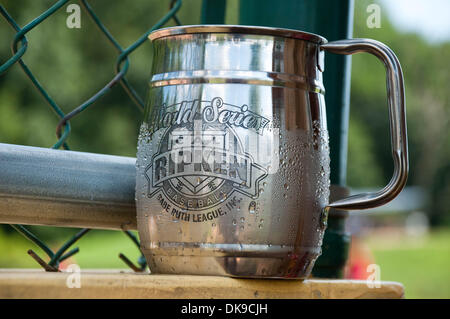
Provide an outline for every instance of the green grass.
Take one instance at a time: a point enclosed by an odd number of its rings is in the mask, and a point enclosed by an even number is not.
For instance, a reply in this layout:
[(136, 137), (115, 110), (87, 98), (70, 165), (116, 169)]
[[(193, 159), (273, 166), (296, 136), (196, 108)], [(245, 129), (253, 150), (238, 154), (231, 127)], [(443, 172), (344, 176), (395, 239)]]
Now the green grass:
[[(450, 228), (433, 232), (421, 239), (414, 239), (399, 235), (393, 236), (386, 235), (371, 236), (366, 240), (374, 255), (376, 263), (381, 266), (381, 280), (401, 282), (405, 287), (405, 294), (407, 298), (450, 298)], [(80, 248), (80, 252), (70, 259), (67, 263), (77, 263), (82, 269), (97, 268), (128, 268), (118, 257), (119, 252), (126, 254), (129, 259), (136, 263), (139, 253), (135, 246), (122, 232), (93, 230), (73, 246)], [(0, 268), (39, 268), (37, 264), (26, 252), (30, 247), (42, 257), (46, 257), (39, 248), (16, 233), (4, 233), (0, 228)], [(55, 248), (57, 243), (53, 243), (52, 248)]]
[(376, 263), (381, 267), (381, 280), (401, 282), (405, 287), (405, 298), (450, 298), (450, 229), (442, 229), (431, 233), (423, 238), (409, 238), (405, 236), (373, 236), (366, 241), (374, 254)]
[[(95, 268), (127, 268), (124, 262), (118, 258), (118, 253), (123, 253), (132, 261), (137, 265), (137, 259), (140, 254), (137, 248), (134, 244), (123, 232), (117, 231), (92, 230), (71, 247), (80, 247), (80, 252), (75, 255), (65, 262), (66, 264), (77, 263), (82, 269)], [(6, 233), (0, 229), (0, 264), (0, 268), (39, 268), (40, 266), (27, 254), (27, 250), (31, 248), (44, 260), (48, 261), (49, 259), (41, 249), (18, 234), (14, 233)], [(59, 242), (54, 242), (49, 245), (54, 251), (63, 243), (63, 239)], [(71, 237), (68, 234), (67, 238)]]

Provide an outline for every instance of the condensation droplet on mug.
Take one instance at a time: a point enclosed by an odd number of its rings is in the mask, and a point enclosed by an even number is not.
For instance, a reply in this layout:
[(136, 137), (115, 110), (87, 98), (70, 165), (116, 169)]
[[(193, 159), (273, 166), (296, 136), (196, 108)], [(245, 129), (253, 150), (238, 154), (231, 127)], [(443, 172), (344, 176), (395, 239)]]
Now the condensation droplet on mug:
[(220, 202), (224, 202), (227, 198), (227, 195), (226, 194), (222, 194), (220, 201)]
[(256, 203), (257, 202), (253, 201), (249, 204), (249, 212), (250, 214), (254, 214), (255, 212), (256, 207)]
[(325, 175), (325, 171), (323, 166), (321, 166), (320, 175), (323, 177)]

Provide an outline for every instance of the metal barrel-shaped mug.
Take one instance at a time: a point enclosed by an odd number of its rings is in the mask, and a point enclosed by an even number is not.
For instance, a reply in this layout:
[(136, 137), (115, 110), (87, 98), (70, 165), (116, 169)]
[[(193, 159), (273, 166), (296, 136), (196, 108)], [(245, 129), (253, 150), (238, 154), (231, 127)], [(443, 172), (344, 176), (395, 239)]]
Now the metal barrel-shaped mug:
[[(176, 26), (155, 31), (148, 37), (153, 41), (154, 52), (148, 99), (138, 142), (136, 199), (138, 228), (142, 247), (152, 273), (214, 275), (265, 278), (304, 278), (309, 275), (316, 259), (319, 255), (329, 209), (360, 209), (378, 206), (395, 197), (405, 184), (407, 172), (406, 126), (401, 69), (395, 56), (384, 44), (371, 40), (346, 40), (329, 43), (321, 36), (295, 30), (225, 25)], [(324, 92), (322, 77), (325, 50), (345, 54), (363, 51), (377, 55), (386, 64), (395, 172), (390, 184), (378, 193), (358, 195), (328, 204), (330, 163)]]

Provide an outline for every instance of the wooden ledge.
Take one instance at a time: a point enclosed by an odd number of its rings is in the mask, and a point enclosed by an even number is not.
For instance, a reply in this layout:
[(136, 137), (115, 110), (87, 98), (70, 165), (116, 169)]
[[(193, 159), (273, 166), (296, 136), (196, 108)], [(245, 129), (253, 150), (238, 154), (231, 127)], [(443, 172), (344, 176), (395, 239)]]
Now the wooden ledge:
[(128, 271), (112, 270), (85, 270), (81, 272), (80, 277), (81, 288), (68, 288), (67, 283), (77, 284), (77, 278), (71, 272), (50, 273), (35, 269), (0, 269), (0, 298), (136, 298), (162, 298), (195, 299), (223, 298), (229, 299), (282, 298), (296, 299), (303, 298), (307, 299), (316, 298), (346, 298), (350, 299), (359, 298), (404, 298), (404, 289), (401, 283), (393, 282), (381, 282), (380, 288), (368, 288), (366, 281), (354, 280), (339, 280), (309, 279), (304, 281), (292, 280), (272, 280), (238, 279), (225, 277), (203, 276), (135, 274)]

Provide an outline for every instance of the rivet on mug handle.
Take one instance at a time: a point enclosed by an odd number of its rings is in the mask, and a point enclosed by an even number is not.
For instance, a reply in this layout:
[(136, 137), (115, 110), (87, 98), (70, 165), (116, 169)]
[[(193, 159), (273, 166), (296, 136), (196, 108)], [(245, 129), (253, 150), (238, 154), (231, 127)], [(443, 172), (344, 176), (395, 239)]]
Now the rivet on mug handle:
[(394, 199), (401, 191), (404, 187), (406, 183), (408, 172), (408, 157), (407, 138), (406, 115), (403, 76), (400, 64), (396, 56), (391, 49), (379, 41), (368, 39), (350, 39), (335, 41), (322, 45), (321, 49), (332, 53), (349, 55), (361, 52), (366, 52), (376, 56), (383, 62), (386, 68), (387, 91), (389, 111), (391, 138), (391, 146), (394, 163), (394, 170), (393, 175), (389, 183), (380, 191), (373, 193), (366, 193), (350, 196), (330, 203), (327, 208), (346, 210), (368, 209), (380, 206)]

